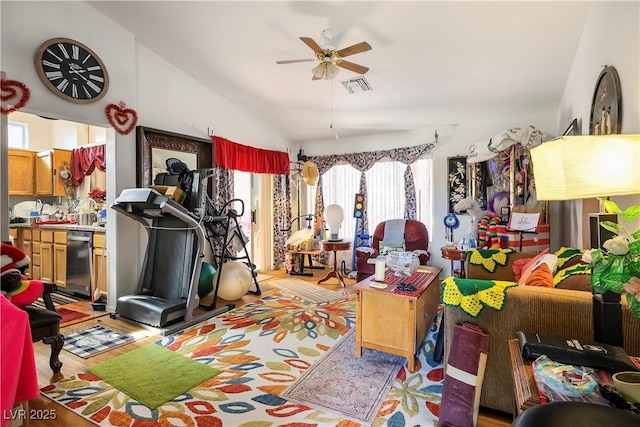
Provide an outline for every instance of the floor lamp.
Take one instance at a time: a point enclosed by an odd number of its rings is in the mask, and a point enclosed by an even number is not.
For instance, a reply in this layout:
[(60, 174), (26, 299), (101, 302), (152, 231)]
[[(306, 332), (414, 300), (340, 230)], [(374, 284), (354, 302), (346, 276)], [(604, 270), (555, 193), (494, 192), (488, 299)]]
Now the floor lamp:
[[(564, 136), (533, 148), (531, 152), (537, 196), (538, 200), (554, 201), (596, 198), (600, 200), (600, 212), (592, 222), (590, 218), (591, 236), (601, 236), (596, 244), (602, 245), (602, 237), (600, 223), (603, 219), (600, 215), (611, 215), (605, 213), (602, 201), (607, 196), (640, 194), (640, 135), (610, 134), (605, 135)], [(598, 342), (621, 346), (622, 342), (620, 295), (613, 292), (593, 295), (594, 338)], [(617, 221), (617, 217), (609, 216), (605, 219)]]

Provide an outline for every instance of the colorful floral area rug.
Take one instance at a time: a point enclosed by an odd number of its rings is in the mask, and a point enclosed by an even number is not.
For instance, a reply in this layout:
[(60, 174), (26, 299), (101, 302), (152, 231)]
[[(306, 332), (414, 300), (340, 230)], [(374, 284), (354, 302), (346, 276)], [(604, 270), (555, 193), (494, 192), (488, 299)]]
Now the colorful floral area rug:
[[(252, 427), (289, 426), (303, 427), (320, 426), (354, 427), (362, 424), (300, 404), (287, 401), (281, 394), (355, 326), (355, 295), (349, 295), (329, 303), (313, 304), (278, 292), (209, 320), (189, 330), (159, 340), (156, 344), (221, 370), (220, 374), (153, 410), (145, 406), (86, 371), (47, 386), (41, 390), (43, 395), (61, 404), (100, 426), (163, 426), (167, 425)], [(431, 331), (420, 349), (416, 373), (409, 373), (403, 364), (372, 425), (376, 427), (437, 426), (444, 374), (442, 365), (434, 362), (435, 332)]]

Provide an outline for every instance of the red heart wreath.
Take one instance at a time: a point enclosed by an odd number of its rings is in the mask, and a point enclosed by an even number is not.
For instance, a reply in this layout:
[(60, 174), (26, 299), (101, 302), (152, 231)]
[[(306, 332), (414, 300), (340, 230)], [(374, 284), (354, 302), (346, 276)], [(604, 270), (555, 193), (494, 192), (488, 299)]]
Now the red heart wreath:
[(133, 130), (137, 123), (138, 119), (137, 112), (132, 109), (126, 109), (126, 104), (120, 102), (120, 105), (114, 104), (109, 104), (105, 109), (106, 115), (111, 126), (119, 133), (123, 135), (129, 134)]
[(0, 89), (1, 93), (0, 98), (1, 101), (0, 106), (0, 112), (3, 114), (7, 114), (19, 110), (24, 107), (30, 98), (30, 90), (24, 83), (14, 80), (5, 80), (4, 77), (0, 80)]

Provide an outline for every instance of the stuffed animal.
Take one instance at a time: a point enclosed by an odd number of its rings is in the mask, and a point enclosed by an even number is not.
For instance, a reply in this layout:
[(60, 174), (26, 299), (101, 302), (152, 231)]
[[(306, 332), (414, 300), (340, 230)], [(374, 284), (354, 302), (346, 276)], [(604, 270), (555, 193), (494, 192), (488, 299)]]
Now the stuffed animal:
[(42, 295), (44, 288), (43, 282), (39, 280), (32, 280), (22, 274), (20, 270), (28, 266), (30, 259), (24, 252), (17, 248), (3, 242), (1, 246), (0, 264), (1, 268), (0, 277), (0, 286), (1, 290), (8, 300), (18, 307), (23, 307), (32, 303)]
[(478, 228), (479, 223), (480, 219), (484, 212), (477, 201), (471, 197), (466, 197), (455, 204), (453, 208), (455, 212), (459, 213), (465, 211), (470, 214), (471, 218), (471, 222), (470, 226), (468, 230), (468, 236), (473, 238), (477, 238)]

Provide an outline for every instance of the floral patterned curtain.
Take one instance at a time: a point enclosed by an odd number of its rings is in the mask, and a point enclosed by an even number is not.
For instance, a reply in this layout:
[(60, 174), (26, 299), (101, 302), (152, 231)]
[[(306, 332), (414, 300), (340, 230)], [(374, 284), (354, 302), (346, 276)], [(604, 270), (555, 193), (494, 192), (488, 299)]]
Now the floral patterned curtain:
[(286, 245), (286, 241), (288, 237), (288, 231), (282, 231), (289, 227), (292, 215), (291, 208), (291, 183), (288, 175), (273, 175), (274, 221), (273, 225), (274, 247), (274, 267), (277, 269), (283, 267), (285, 262)]
[[(416, 193), (414, 180), (410, 165), (414, 162), (431, 152), (435, 146), (434, 142), (415, 146), (388, 150), (323, 156), (309, 156), (309, 160), (314, 162), (317, 166), (320, 174), (320, 178), (316, 195), (316, 205), (315, 214), (321, 217), (324, 209), (322, 194), (322, 175), (337, 163), (347, 163), (361, 172), (360, 191), (365, 197), (365, 206), (363, 218), (358, 227), (358, 235), (367, 233), (368, 229), (367, 210), (367, 196), (365, 172), (371, 168), (375, 163), (385, 158), (389, 158), (407, 165), (404, 175), (405, 183), (405, 219), (415, 219), (417, 214)], [(360, 245), (360, 240), (355, 244)]]

